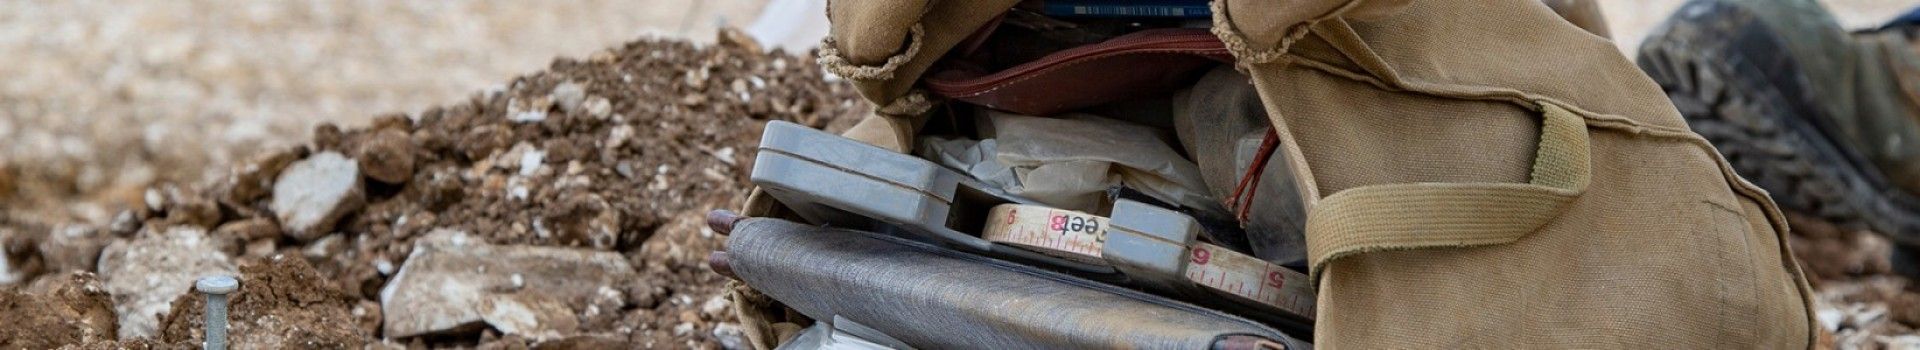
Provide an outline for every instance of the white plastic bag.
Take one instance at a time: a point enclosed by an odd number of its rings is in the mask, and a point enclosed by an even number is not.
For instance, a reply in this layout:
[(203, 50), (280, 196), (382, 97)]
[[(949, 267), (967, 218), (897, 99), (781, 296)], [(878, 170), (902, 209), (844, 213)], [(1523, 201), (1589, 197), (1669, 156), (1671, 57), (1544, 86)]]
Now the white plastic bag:
[(924, 155), (944, 165), (964, 171), (983, 181), (997, 185), (1009, 193), (1060, 208), (1092, 212), (1102, 206), (1107, 189), (1123, 184), (1154, 198), (1221, 217), (1228, 217), (1223, 206), (1207, 195), (1205, 185), (1195, 164), (1179, 155), (1166, 140), (1163, 130), (1085, 114), (1070, 114), (1052, 118), (1033, 117), (989, 110), (987, 114), (998, 137), (984, 141), (928, 139)]

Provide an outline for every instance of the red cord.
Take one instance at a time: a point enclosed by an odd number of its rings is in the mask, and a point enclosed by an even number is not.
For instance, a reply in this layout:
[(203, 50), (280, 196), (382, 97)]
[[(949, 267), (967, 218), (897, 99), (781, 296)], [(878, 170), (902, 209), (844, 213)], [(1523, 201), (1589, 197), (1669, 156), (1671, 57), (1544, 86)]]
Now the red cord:
[(1227, 202), (1228, 208), (1236, 210), (1236, 219), (1244, 225), (1247, 222), (1255, 194), (1266, 164), (1277, 147), (1279, 140), (1277, 133), (1272, 129), (1268, 129), (1256, 154), (1249, 167), (1243, 174), (1231, 195), (1231, 199)]

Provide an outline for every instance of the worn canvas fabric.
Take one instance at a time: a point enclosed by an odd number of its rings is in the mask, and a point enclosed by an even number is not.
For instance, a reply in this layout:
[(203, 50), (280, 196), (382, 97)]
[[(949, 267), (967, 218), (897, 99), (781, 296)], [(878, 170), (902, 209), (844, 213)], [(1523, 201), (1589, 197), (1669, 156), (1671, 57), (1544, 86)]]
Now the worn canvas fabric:
[[(1213, 31), (1226, 43), (1261, 95), (1270, 120), (1283, 141), (1279, 153), (1294, 174), (1307, 211), (1308, 264), (1319, 289), (1314, 345), (1326, 348), (1808, 348), (1817, 332), (1811, 317), (1811, 290), (1785, 242), (1786, 222), (1766, 193), (1738, 177), (1708, 143), (1690, 131), (1658, 87), (1606, 41), (1556, 16), (1548, 6), (1533, 0), (1215, 0)], [(933, 102), (913, 91), (914, 83), (934, 61), (1015, 1), (835, 0), (829, 5), (834, 27), (821, 62), (852, 81), (883, 115), (861, 123), (849, 136), (903, 151), (909, 145), (916, 115)], [(772, 210), (766, 199), (750, 200), (749, 214)]]
[(1604, 40), (1559, 19), (1543, 4), (1525, 0), (1335, 1), (1216, 1), (1215, 29), (1253, 77), (1276, 127), (1285, 132), (1283, 149), (1310, 201), (1307, 239), (1310, 269), (1320, 285), (1316, 345), (1328, 348), (1508, 348), (1513, 347), (1806, 348), (1815, 335), (1810, 318), (1810, 290), (1783, 240), (1787, 224), (1764, 192), (1737, 177), (1709, 144), (1689, 130), (1660, 89)]

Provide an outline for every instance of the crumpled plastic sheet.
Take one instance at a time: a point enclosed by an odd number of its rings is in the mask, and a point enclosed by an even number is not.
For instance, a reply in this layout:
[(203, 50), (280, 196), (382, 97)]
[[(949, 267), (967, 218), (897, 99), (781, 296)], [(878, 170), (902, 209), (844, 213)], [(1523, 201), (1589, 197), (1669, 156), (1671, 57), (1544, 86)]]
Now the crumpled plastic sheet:
[(926, 138), (922, 148), (922, 156), (963, 172), (1015, 195), (1054, 207), (1096, 213), (1110, 188), (1123, 185), (1160, 200), (1220, 217), (1227, 217), (1224, 206), (1208, 194), (1206, 185), (1197, 166), (1180, 155), (1166, 139), (1164, 130), (1086, 114), (1070, 114), (1049, 118), (1027, 116), (998, 111), (986, 111), (997, 137), (985, 140)]

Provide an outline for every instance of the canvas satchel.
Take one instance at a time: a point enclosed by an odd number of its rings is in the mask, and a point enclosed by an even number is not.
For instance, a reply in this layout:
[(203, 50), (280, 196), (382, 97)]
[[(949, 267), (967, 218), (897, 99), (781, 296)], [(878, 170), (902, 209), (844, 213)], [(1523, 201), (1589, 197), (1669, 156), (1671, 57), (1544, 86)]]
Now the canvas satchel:
[(1331, 348), (1807, 348), (1814, 337), (1809, 286), (1784, 242), (1787, 224), (1765, 192), (1739, 178), (1707, 142), (1690, 131), (1658, 87), (1604, 40), (1557, 18), (1547, 6), (1529, 0), (1325, 1), (1216, 0), (1214, 32), (1232, 49), (1262, 95), (1307, 200), (1309, 265), (1320, 289), (1315, 345)]

